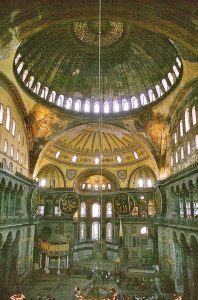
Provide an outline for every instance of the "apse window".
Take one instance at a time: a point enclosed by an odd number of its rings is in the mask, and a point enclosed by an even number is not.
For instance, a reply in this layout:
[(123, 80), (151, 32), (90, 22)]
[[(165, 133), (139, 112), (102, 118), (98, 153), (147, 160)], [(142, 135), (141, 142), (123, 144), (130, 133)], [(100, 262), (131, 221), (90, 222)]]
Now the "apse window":
[(105, 184), (102, 184), (102, 190), (105, 190), (106, 188)]
[(106, 212), (106, 217), (112, 217), (112, 205), (109, 201), (109, 203), (107, 203)]
[(41, 187), (45, 187), (46, 185), (46, 179), (43, 178), (40, 183), (40, 185)]
[(72, 158), (72, 162), (75, 163), (77, 162), (77, 156), (75, 154)]
[(100, 161), (98, 157), (95, 157), (94, 161), (96, 166), (97, 165), (98, 165)]
[(134, 154), (134, 158), (137, 159), (138, 159), (138, 155), (137, 152), (132, 153)]
[(117, 163), (121, 163), (122, 161), (121, 157), (119, 156), (116, 157)]
[(139, 178), (141, 179), (138, 179), (138, 186), (139, 188), (143, 188), (144, 184), (143, 179)]
[(147, 179), (147, 186), (148, 188), (152, 187), (152, 183), (151, 179)]
[(55, 155), (55, 159), (56, 157), (58, 159), (60, 155), (60, 151), (57, 151)]
[(148, 235), (148, 227), (142, 227), (140, 231), (141, 235)]
[(110, 191), (111, 189), (111, 184), (109, 182), (107, 186)]
[(100, 224), (98, 222), (94, 222), (92, 225), (92, 240), (99, 240), (100, 232)]
[(91, 190), (91, 184), (88, 184), (87, 188), (89, 189), (87, 190)]
[(83, 183), (81, 187), (84, 191), (85, 188), (85, 183)]
[(82, 217), (86, 217), (86, 205), (83, 201), (83, 203), (81, 203), (80, 210), (80, 216)]
[(94, 185), (94, 190), (97, 191), (99, 190), (99, 185), (97, 184)]
[(92, 217), (97, 217), (95, 218), (100, 217), (100, 205), (98, 203), (94, 203), (92, 206)]

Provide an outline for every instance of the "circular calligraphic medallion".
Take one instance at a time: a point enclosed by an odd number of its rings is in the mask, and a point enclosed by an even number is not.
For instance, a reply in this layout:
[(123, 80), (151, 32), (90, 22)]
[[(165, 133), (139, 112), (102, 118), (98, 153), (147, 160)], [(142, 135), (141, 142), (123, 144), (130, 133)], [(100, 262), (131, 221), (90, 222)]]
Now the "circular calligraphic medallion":
[(62, 196), (61, 197), (59, 203), (60, 208), (62, 213), (66, 215), (73, 215), (71, 214), (75, 213), (78, 208), (79, 202), (77, 194), (73, 192), (69, 192), (71, 193), (66, 193)]
[(155, 202), (155, 207), (156, 213), (157, 215), (161, 215), (162, 213), (162, 196), (161, 192), (157, 187), (157, 190), (156, 190), (154, 198)]
[(133, 209), (134, 205), (134, 202), (132, 196), (130, 194), (123, 192), (119, 193), (118, 193), (115, 195), (113, 203), (115, 212), (120, 215), (127, 215), (131, 213)]
[(75, 170), (71, 169), (72, 170), (68, 170), (67, 173), (67, 178), (72, 179), (76, 176), (76, 174)]
[(127, 174), (125, 170), (119, 170), (118, 175), (119, 178), (123, 180), (127, 177)]
[(34, 189), (32, 193), (31, 200), (31, 207), (32, 215), (36, 215), (38, 211), (39, 206), (41, 201), (41, 197), (40, 192), (38, 187)]

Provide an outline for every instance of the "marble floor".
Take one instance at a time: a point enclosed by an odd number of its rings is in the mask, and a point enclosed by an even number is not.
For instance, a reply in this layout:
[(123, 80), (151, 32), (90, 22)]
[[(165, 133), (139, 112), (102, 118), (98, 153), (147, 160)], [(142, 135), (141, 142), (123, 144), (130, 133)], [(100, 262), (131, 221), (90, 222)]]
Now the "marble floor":
[[(43, 271), (39, 271), (34, 274), (33, 278), (29, 284), (29, 285), (25, 290), (25, 294), (28, 300), (32, 299), (36, 300), (38, 296), (44, 297), (45, 296), (50, 295), (57, 300), (74, 300), (74, 291), (77, 286), (82, 290), (86, 290), (89, 286), (91, 279), (87, 279), (86, 275), (73, 275), (68, 276), (68, 274), (64, 274), (58, 275), (53, 271), (49, 274), (44, 274)], [(107, 289), (111, 288), (115, 288), (119, 293), (123, 293), (117, 285), (116, 279), (112, 278), (104, 281), (102, 285)]]

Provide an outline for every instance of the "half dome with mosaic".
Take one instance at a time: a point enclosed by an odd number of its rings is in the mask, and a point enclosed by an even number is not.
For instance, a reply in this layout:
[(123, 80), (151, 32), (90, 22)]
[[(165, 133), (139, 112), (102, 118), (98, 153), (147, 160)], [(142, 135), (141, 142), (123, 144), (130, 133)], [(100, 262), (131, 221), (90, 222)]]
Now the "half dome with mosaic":
[[(102, 20), (101, 33), (101, 49), (100, 66), (101, 70), (99, 78), (98, 37), (97, 33), (98, 21), (94, 20), (77, 20), (70, 23), (51, 27), (36, 34), (19, 46), (14, 61), (14, 73), (20, 85), (38, 101), (45, 105), (55, 106), (65, 112), (70, 111), (77, 113), (102, 113), (106, 115), (111, 113), (118, 114), (122, 112), (133, 111), (162, 100), (177, 84), (181, 78), (183, 67), (177, 51), (171, 41), (161, 35), (125, 23), (121, 21), (109, 20)], [(99, 80), (101, 83), (102, 99), (99, 99)]]

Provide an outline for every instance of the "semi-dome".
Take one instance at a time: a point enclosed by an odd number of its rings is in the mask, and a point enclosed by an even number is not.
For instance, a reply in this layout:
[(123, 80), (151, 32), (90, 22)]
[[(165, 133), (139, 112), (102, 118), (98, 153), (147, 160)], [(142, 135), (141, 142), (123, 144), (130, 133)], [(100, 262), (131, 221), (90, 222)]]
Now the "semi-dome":
[(71, 165), (98, 166), (101, 162), (101, 158), (103, 166), (112, 165), (117, 166), (121, 165), (134, 164), (148, 160), (151, 156), (150, 152), (140, 139), (126, 130), (107, 124), (103, 124), (101, 130), (99, 130), (97, 124), (89, 123), (89, 124), (77, 126), (74, 128), (69, 129), (52, 141), (44, 151), (49, 162)]
[(182, 73), (182, 63), (174, 46), (171, 41), (161, 35), (131, 25), (122, 21), (106, 19), (101, 21), (100, 55), (99, 53), (98, 20), (78, 20), (50, 27), (35, 34), (20, 45), (16, 53), (14, 64), (15, 74), (21, 86), (37, 100), (47, 105), (55, 105), (63, 110), (88, 113), (117, 113), (124, 111), (137, 110), (143, 106), (158, 102), (177, 85)]

